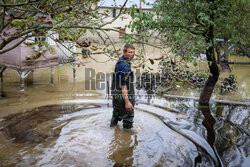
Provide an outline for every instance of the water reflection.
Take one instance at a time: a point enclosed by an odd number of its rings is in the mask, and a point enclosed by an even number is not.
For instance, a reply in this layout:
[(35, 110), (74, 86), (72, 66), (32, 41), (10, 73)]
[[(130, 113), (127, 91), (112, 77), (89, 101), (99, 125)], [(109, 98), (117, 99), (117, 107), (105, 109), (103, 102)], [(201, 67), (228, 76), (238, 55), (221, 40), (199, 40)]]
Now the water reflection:
[(249, 164), (247, 165), (243, 162), (249, 161), (249, 147), (250, 143), (249, 136), (249, 116), (250, 106), (245, 105), (225, 105), (217, 103), (213, 106), (216, 114), (217, 121), (215, 125), (216, 129), (216, 137), (215, 144), (218, 154), (222, 160), (223, 164), (230, 166), (249, 166)]
[(202, 123), (205, 127), (207, 131), (207, 140), (211, 147), (213, 147), (213, 146), (215, 139), (215, 135), (214, 126), (215, 122), (216, 122), (214, 118), (211, 114), (209, 107), (200, 107), (200, 109), (202, 112), (204, 116), (204, 121), (203, 119)]
[[(237, 105), (217, 103), (212, 103), (209, 108), (205, 108), (201, 111), (198, 107), (198, 103), (193, 100), (183, 100), (167, 99), (167, 101), (155, 99), (151, 106), (143, 106), (144, 109), (148, 109), (153, 112), (164, 117), (172, 122), (168, 121), (174, 128), (184, 134), (185, 130), (189, 130), (192, 138), (194, 142), (203, 146), (204, 150), (200, 150), (198, 146), (198, 156), (195, 157), (195, 166), (215, 166), (215, 162), (218, 161), (218, 165), (233, 166), (249, 166), (248, 162), (250, 158), (249, 155), (250, 142), (249, 137), (249, 121), (250, 107), (248, 104), (242, 105)], [(160, 110), (162, 109), (169, 111), (168, 113)], [(151, 108), (152, 105), (158, 108)], [(177, 120), (174, 118), (177, 117), (181, 118)], [(170, 117), (172, 114), (173, 118)]]
[[(249, 121), (249, 106), (234, 106), (218, 104), (213, 104), (208, 108), (197, 108), (198, 104), (193, 101), (183, 101), (177, 100), (167, 101), (158, 99), (154, 99), (154, 104), (147, 104), (147, 98), (144, 104), (141, 103), (136, 106), (136, 113), (134, 129), (127, 131), (119, 126), (112, 128), (108, 126), (112, 110), (111, 108), (107, 108), (104, 100), (97, 104), (97, 100), (86, 100), (85, 98), (84, 103), (76, 105), (56, 105), (40, 107), (33, 110), (11, 116), (0, 122), (0, 127), (4, 127), (0, 132), (0, 137), (1, 141), (0, 145), (2, 152), (0, 155), (0, 166), (14, 166), (17, 164), (21, 166), (53, 166), (51, 165), (60, 166), (79, 164), (83, 164), (87, 166), (175, 166), (246, 166), (249, 161), (249, 135), (248, 131)], [(10, 134), (14, 133), (17, 135), (9, 135), (10, 138), (4, 138), (4, 133)], [(19, 160), (12, 162), (13, 157)], [(6, 155), (6, 150), (10, 151)]]
[(215, 166), (220, 166), (218, 167), (224, 166), (221, 163), (219, 158), (216, 152), (216, 150), (214, 146), (215, 138), (216, 133), (215, 135), (215, 133), (214, 126), (216, 122), (215, 118), (211, 115), (211, 112), (209, 106), (200, 106), (199, 108), (204, 116), (204, 118), (202, 122), (202, 123), (206, 129), (207, 131), (207, 141), (213, 150), (217, 158), (217, 160), (214, 160)]
[(111, 153), (108, 158), (114, 163), (113, 166), (132, 166), (133, 164), (134, 157), (133, 156), (133, 151), (138, 145), (137, 137), (136, 133), (132, 130), (122, 130), (118, 125), (114, 130), (114, 135), (110, 143), (109, 149), (109, 153)]

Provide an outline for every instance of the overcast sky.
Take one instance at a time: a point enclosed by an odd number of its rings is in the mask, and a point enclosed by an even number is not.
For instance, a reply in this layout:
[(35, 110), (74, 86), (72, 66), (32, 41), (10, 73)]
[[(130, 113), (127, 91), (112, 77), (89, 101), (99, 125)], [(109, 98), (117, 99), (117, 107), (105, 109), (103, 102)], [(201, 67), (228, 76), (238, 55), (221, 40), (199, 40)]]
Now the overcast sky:
[[(101, 0), (99, 3), (100, 6), (106, 6), (110, 7), (111, 6), (115, 6), (114, 0)], [(138, 8), (140, 5), (140, 0), (128, 0), (127, 5), (126, 3), (126, 7), (130, 7), (134, 4), (137, 4)], [(124, 4), (125, 0), (115, 0), (117, 5), (117, 6), (122, 5)], [(152, 7), (145, 4), (142, 3), (142, 8), (150, 8)], [(145, 0), (145, 2), (153, 3), (155, 0)]]

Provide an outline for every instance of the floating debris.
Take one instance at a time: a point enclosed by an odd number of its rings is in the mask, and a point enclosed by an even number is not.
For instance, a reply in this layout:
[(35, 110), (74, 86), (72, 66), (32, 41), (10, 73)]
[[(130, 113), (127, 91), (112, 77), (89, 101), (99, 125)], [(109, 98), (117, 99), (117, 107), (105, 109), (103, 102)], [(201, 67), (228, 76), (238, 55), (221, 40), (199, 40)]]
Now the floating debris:
[[(198, 71), (193, 72), (185, 69), (185, 68), (180, 65), (176, 63), (172, 63), (172, 61), (161, 61), (159, 64), (159, 72), (157, 73), (151, 73), (147, 71), (143, 72), (137, 79), (136, 86), (137, 84), (137, 89), (142, 89), (148, 92), (159, 93), (164, 93), (170, 90), (173, 90), (185, 84), (189, 85), (194, 88), (198, 89), (202, 89), (204, 87), (208, 77), (210, 76), (209, 72), (201, 73)], [(227, 78), (225, 78), (220, 87), (221, 89), (221, 93), (230, 92), (235, 91), (237, 87), (236, 88), (236, 83), (237, 83), (235, 78), (234, 75), (231, 75)]]
[(228, 76), (230, 77), (224, 78), (223, 82), (222, 82), (220, 87), (221, 93), (222, 94), (228, 92), (236, 91), (237, 89), (237, 85), (236, 87), (237, 82), (235, 76), (233, 75)]

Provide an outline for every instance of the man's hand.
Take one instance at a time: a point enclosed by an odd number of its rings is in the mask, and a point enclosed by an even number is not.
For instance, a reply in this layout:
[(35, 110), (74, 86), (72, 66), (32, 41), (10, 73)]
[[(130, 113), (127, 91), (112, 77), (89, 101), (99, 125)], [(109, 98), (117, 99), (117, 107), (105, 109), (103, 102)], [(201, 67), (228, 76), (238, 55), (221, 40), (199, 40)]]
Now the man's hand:
[(128, 95), (127, 86), (126, 85), (122, 85), (121, 87), (123, 96), (124, 97), (125, 105), (125, 109), (131, 112), (133, 111), (133, 106), (129, 100)]
[(125, 103), (125, 109), (131, 112), (134, 110), (132, 109), (134, 109), (132, 104), (128, 101), (128, 102)]

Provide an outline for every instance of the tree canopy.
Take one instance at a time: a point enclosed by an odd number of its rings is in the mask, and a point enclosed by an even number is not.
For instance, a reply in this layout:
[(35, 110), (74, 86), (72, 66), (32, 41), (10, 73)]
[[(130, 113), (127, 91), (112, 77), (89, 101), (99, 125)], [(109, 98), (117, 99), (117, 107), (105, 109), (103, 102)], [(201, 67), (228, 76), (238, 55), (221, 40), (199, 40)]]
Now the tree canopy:
[(208, 105), (212, 93), (219, 76), (219, 69), (217, 65), (217, 59), (215, 51), (217, 45), (216, 40), (218, 38), (229, 39), (233, 42), (239, 41), (249, 47), (249, 35), (248, 30), (249, 24), (248, 20), (249, 16), (249, 1), (245, 0), (229, 0), (231, 1), (223, 0), (197, 0), (193, 1), (187, 0), (156, 0), (153, 5), (152, 12), (136, 12), (136, 7), (131, 8), (130, 13), (133, 19), (128, 26), (129, 27), (138, 34), (135, 37), (142, 39), (147, 42), (152, 36), (161, 40), (161, 44), (171, 48), (172, 53), (175, 53), (180, 50), (187, 50), (183, 55), (183, 60), (190, 61), (195, 60), (201, 53), (205, 53), (210, 73), (209, 77), (201, 94), (200, 100), (200, 104)]

